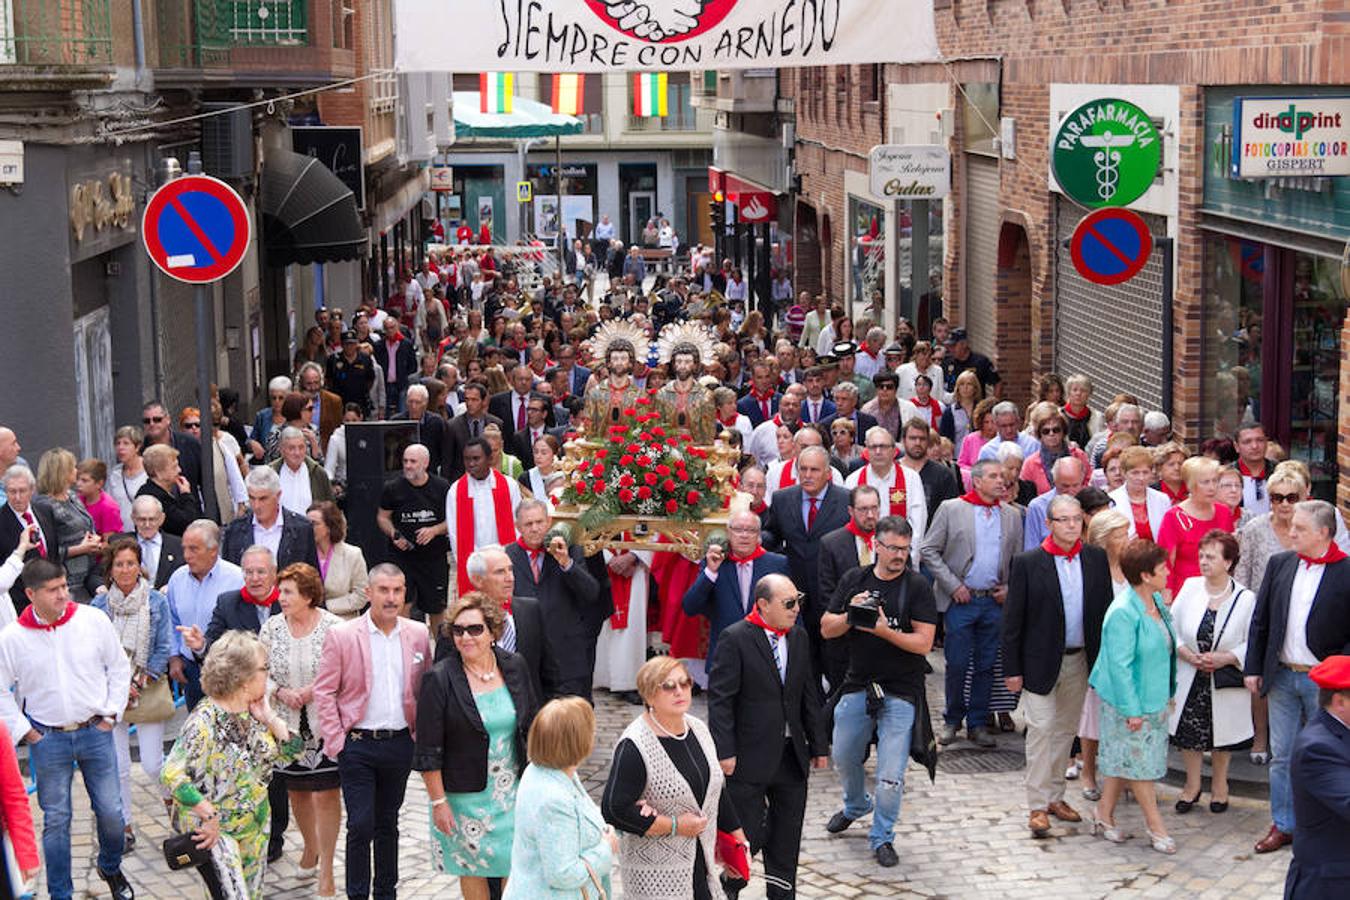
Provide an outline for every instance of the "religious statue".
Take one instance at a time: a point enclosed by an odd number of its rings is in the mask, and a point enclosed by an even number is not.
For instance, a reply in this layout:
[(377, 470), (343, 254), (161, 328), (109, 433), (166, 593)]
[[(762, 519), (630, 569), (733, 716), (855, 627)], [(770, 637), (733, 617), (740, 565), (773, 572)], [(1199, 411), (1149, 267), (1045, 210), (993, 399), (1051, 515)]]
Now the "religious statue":
[(647, 335), (642, 330), (624, 321), (613, 320), (600, 326), (593, 339), (593, 354), (605, 362), (607, 376), (585, 394), (584, 409), (588, 425), (586, 437), (593, 441), (603, 441), (610, 427), (619, 423), (625, 410), (634, 408), (641, 391), (631, 376), (638, 354), (638, 348), (648, 347)]
[(698, 381), (703, 366), (714, 360), (714, 339), (712, 333), (702, 324), (688, 322), (666, 325), (658, 339), (659, 357), (667, 365), (671, 380), (656, 394), (656, 408), (663, 426), (671, 435), (690, 434), (695, 445), (711, 445), (716, 435), (716, 411), (709, 390)]

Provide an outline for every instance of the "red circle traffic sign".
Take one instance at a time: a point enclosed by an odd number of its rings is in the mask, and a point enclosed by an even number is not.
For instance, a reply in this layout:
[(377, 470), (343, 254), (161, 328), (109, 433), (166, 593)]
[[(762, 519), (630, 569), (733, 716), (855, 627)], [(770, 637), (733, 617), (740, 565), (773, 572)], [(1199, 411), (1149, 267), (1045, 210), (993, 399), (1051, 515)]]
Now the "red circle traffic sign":
[(164, 273), (180, 281), (196, 284), (210, 283), (226, 277), (242, 262), (251, 241), (251, 222), (243, 198), (223, 181), (204, 175), (187, 175), (173, 180), (155, 192), (147, 202), (142, 223), (143, 243), (152, 261)]
[(1147, 225), (1139, 215), (1127, 209), (1105, 208), (1090, 213), (1076, 227), (1070, 245), (1071, 258), (1076, 269), (1084, 279), (1099, 285), (1116, 285), (1133, 278), (1146, 264), (1152, 251), (1152, 237)]

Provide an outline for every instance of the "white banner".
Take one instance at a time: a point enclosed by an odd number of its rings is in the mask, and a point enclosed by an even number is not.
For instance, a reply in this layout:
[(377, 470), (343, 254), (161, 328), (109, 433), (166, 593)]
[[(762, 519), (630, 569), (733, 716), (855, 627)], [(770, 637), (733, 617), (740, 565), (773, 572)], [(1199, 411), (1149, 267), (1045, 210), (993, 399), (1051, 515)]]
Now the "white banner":
[(534, 72), (676, 71), (934, 61), (939, 59), (932, 0), (395, 0), (396, 67), (401, 71)]

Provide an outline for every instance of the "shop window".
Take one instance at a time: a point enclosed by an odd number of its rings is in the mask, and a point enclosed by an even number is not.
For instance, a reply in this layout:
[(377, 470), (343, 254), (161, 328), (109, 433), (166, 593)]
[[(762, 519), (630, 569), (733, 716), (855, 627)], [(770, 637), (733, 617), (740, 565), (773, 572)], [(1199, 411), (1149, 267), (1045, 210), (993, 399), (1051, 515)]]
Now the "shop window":
[(1209, 236), (1206, 240), (1209, 282), (1204, 304), (1206, 342), (1203, 353), (1206, 388), (1203, 401), (1204, 419), (1200, 440), (1216, 435), (1234, 437), (1236, 428), (1245, 421), (1261, 421), (1262, 346), (1265, 333), (1264, 306), (1265, 245), (1232, 237)]
[(851, 196), (849, 202), (849, 269), (851, 289), (850, 297), (852, 309), (856, 312), (869, 302), (874, 291), (881, 291), (884, 299), (885, 275), (886, 212), (883, 208)]

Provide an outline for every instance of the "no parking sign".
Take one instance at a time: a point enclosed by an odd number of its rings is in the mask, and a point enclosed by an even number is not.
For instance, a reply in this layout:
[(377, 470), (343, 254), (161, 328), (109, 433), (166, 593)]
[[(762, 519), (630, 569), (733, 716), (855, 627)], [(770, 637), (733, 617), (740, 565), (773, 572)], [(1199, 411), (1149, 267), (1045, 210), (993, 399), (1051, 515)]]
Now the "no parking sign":
[(222, 181), (205, 175), (186, 175), (171, 181), (157, 191), (147, 202), (142, 225), (143, 243), (151, 259), (162, 272), (178, 280), (195, 284), (211, 283), (227, 276), (242, 262), (251, 240), (251, 226), (246, 205), (240, 195)]
[(1147, 225), (1138, 214), (1125, 209), (1105, 208), (1094, 212), (1085, 217), (1075, 229), (1070, 245), (1071, 258), (1076, 269), (1087, 281), (1102, 285), (1120, 284), (1136, 275), (1147, 264), (1152, 248), (1152, 237)]

